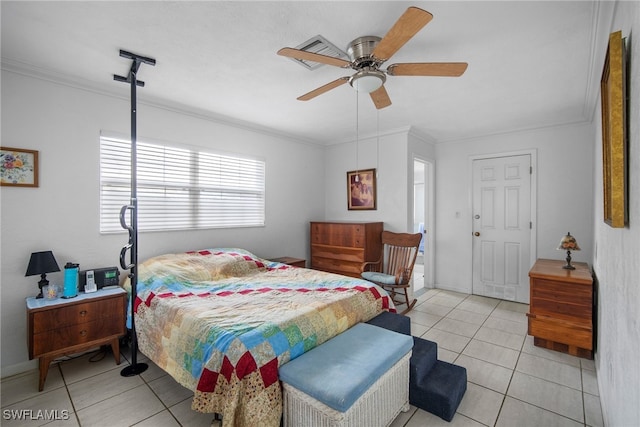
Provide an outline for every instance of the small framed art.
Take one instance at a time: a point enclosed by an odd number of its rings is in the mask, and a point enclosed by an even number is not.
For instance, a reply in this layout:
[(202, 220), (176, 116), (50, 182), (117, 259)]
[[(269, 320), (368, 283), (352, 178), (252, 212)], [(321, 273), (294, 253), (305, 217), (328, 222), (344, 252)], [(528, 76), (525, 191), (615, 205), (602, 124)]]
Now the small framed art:
[(376, 188), (376, 169), (366, 169), (368, 170), (347, 171), (347, 188), (348, 210), (375, 210), (377, 205)]
[(38, 187), (38, 151), (6, 147), (0, 147), (0, 185), (5, 186), (32, 187)]

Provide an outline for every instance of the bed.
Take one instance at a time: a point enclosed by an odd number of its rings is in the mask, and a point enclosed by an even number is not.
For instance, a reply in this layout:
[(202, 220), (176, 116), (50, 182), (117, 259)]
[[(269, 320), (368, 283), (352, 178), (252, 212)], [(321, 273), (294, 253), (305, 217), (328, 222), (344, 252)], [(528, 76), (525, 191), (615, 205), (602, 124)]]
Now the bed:
[(386, 292), (372, 283), (359, 279), (287, 265), (262, 259), (245, 250), (236, 248), (217, 248), (154, 257), (138, 265), (137, 296), (134, 306), (139, 350), (184, 387), (194, 391), (192, 409), (201, 412), (222, 414), (223, 426), (279, 426), (282, 412), (282, 398), (278, 367), (358, 323), (367, 321), (383, 311), (396, 311)]

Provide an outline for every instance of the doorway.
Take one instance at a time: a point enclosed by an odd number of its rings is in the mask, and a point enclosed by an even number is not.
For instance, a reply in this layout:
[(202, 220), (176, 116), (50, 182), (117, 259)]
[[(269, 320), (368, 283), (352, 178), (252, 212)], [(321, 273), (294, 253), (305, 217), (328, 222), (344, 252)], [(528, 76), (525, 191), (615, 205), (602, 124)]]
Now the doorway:
[(422, 233), (422, 239), (417, 259), (415, 264), (413, 276), (413, 291), (417, 292), (425, 288), (434, 288), (434, 253), (432, 249), (433, 245), (434, 237), (433, 233), (434, 227), (433, 199), (434, 195), (433, 186), (433, 166), (432, 162), (418, 157), (414, 157), (413, 166), (413, 233)]
[(473, 218), (472, 237), (473, 276), (472, 293), (479, 295), (525, 303), (529, 303), (529, 286), (528, 271), (535, 256), (535, 245), (533, 221), (534, 211), (533, 162), (531, 153), (489, 157), (472, 159), (472, 214)]

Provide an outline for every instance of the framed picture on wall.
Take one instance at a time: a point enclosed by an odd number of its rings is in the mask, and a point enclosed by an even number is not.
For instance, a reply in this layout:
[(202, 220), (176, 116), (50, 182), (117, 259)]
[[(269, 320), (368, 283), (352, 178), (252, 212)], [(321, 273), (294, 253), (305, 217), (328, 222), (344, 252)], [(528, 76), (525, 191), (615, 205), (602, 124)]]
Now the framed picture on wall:
[(0, 147), (0, 185), (5, 186), (30, 187), (38, 187), (38, 151), (6, 147)]
[(376, 187), (376, 169), (366, 169), (368, 170), (347, 171), (347, 188), (348, 210), (375, 210), (377, 206)]
[(603, 167), (603, 193), (604, 221), (610, 226), (616, 228), (624, 228), (628, 221), (627, 181), (626, 110), (626, 84), (625, 43), (620, 31), (611, 33), (601, 81), (602, 137)]

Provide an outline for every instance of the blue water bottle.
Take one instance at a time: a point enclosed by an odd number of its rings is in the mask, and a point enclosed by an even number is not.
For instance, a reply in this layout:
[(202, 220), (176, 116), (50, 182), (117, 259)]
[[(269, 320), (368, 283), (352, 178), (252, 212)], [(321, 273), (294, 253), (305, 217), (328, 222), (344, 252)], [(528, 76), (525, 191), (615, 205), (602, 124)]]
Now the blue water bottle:
[(79, 268), (79, 264), (74, 264), (69, 262), (65, 265), (64, 276), (64, 282), (63, 293), (62, 298), (72, 298), (77, 296), (78, 292)]

